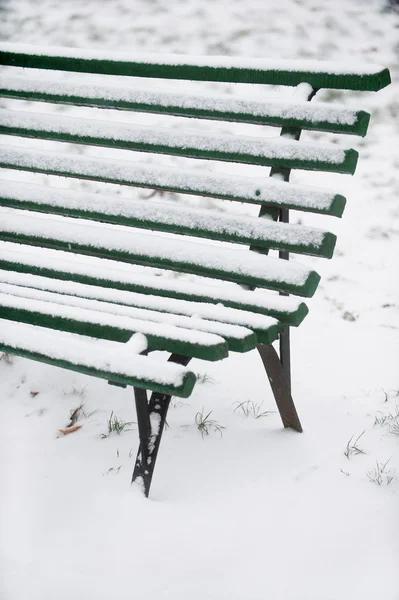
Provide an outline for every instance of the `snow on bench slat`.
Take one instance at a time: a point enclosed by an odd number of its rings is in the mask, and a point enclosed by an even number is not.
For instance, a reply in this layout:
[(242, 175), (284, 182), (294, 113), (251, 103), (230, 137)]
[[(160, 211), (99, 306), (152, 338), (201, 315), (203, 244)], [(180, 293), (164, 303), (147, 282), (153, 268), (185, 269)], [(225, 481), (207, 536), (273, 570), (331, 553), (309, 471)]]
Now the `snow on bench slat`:
[(316, 272), (298, 263), (285, 261), (251, 252), (246, 248), (233, 247), (219, 243), (209, 244), (178, 238), (167, 234), (157, 235), (135, 231), (125, 227), (102, 225), (93, 222), (64, 217), (44, 218), (36, 214), (10, 209), (2, 209), (0, 223), (0, 236), (7, 241), (25, 242), (54, 246), (74, 252), (87, 253), (130, 262), (218, 278), (284, 291), (291, 291), (298, 295), (313, 295), (320, 279)]
[(140, 334), (135, 334), (126, 344), (92, 338), (72, 333), (51, 330), (43, 327), (0, 319), (0, 350), (13, 352), (17, 354), (33, 354), (32, 358), (41, 359), (45, 362), (62, 362), (59, 366), (110, 379), (121, 383), (125, 383), (154, 390), (163, 391), (187, 397), (190, 393), (195, 382), (195, 377), (193, 373), (183, 366), (171, 363), (163, 363), (150, 357), (136, 355), (146, 349), (145, 337)]
[[(0, 282), (0, 293), (56, 304), (71, 306), (107, 314), (116, 315), (142, 321), (148, 321), (196, 331), (215, 334), (225, 339), (228, 343), (231, 350), (244, 351), (255, 347), (256, 339), (252, 332), (247, 328), (240, 326), (212, 321), (194, 316), (184, 316), (140, 308), (126, 306), (109, 302), (50, 292), (27, 287), (12, 285)], [(275, 339), (278, 334), (278, 322), (274, 319), (263, 317), (269, 320), (268, 329), (273, 329), (271, 337)], [(155, 333), (151, 327), (148, 331), (140, 331), (146, 335)], [(157, 329), (157, 333), (163, 335), (163, 327)], [(84, 314), (81, 319), (84, 320)]]
[[(207, 319), (247, 327), (253, 330), (266, 330), (276, 324), (276, 319), (256, 313), (217, 305), (153, 296), (107, 288), (82, 284), (71, 281), (58, 280), (17, 272), (0, 270), (0, 283), (5, 284), (10, 284), (14, 287), (19, 286), (25, 289), (30, 288), (36, 290), (54, 292), (59, 296), (63, 295), (74, 296), (110, 303), (115, 308), (115, 304), (143, 309), (147, 312), (158, 311), (203, 319)], [(4, 286), (0, 286), (4, 291)]]
[(259, 204), (269, 204), (278, 206), (341, 216), (345, 205), (345, 198), (328, 190), (292, 184), (272, 178), (252, 178), (216, 173), (203, 172), (192, 169), (185, 169), (183, 174), (180, 169), (169, 167), (160, 167), (132, 161), (103, 159), (78, 155), (57, 153), (50, 151), (41, 151), (13, 146), (0, 146), (0, 166), (66, 176), (93, 179), (100, 181), (200, 195)]
[(64, 320), (64, 324), (59, 328), (67, 330), (67, 321), (97, 326), (96, 330), (100, 333), (97, 337), (108, 337), (101, 335), (101, 328), (115, 328), (114, 337), (123, 341), (132, 333), (141, 333), (145, 335), (151, 349), (175, 351), (184, 355), (207, 359), (208, 355), (210, 360), (218, 360), (227, 356), (228, 348), (223, 338), (219, 335), (171, 325), (141, 320), (121, 315), (110, 314), (80, 307), (62, 305), (57, 303), (21, 297), (0, 292), (0, 316), (3, 309), (10, 309), (38, 314), (47, 317), (41, 320), (51, 324), (51, 318), (59, 318)]
[(327, 87), (347, 89), (365, 89), (378, 90), (390, 83), (389, 71), (381, 66), (364, 63), (345, 61), (345, 63), (304, 60), (269, 59), (245, 57), (206, 56), (120, 52), (60, 47), (35, 46), (6, 42), (1, 42), (0, 47), (0, 63), (6, 65), (53, 69), (118, 75), (235, 82), (272, 84), (277, 85), (296, 85), (304, 80), (314, 87)]
[(26, 76), (22, 77), (3, 77), (0, 83), (0, 95), (8, 97), (23, 98), (34, 100), (123, 109), (180, 115), (254, 123), (261, 123), (280, 126), (287, 122), (296, 121), (303, 128), (331, 131), (342, 131), (365, 135), (369, 118), (367, 113), (342, 106), (325, 103), (296, 102), (296, 99), (280, 102), (273, 100), (257, 101), (220, 94), (201, 94), (179, 93), (163, 90), (156, 90), (108, 84), (88, 84), (78, 78), (64, 82)]
[(187, 233), (191, 235), (250, 244), (255, 241), (259, 245), (274, 248), (280, 248), (315, 255), (331, 256), (336, 238), (331, 234), (320, 229), (298, 225), (279, 223), (255, 217), (238, 216), (205, 209), (185, 207), (176, 203), (171, 203), (134, 200), (113, 196), (31, 184), (25, 184), (3, 180), (0, 189), (0, 204), (17, 208), (42, 211), (48, 213), (63, 214), (119, 224), (180, 233)]
[(146, 127), (127, 123), (69, 117), (39, 113), (29, 113), (2, 109), (0, 113), (0, 133), (86, 144), (91, 144), (122, 149), (214, 159), (266, 165), (280, 164), (314, 170), (329, 170), (354, 173), (358, 153), (353, 149), (343, 150), (330, 144), (304, 143), (282, 137), (268, 138), (202, 133), (194, 131), (155, 127)]
[[(175, 278), (171, 279), (137, 271), (134, 266), (122, 264), (108, 259), (77, 255), (58, 250), (47, 249), (31, 246), (28, 250), (25, 245), (0, 241), (0, 267), (42, 275), (44, 279), (53, 280), (61, 285), (62, 280), (68, 279), (68, 285), (74, 282), (82, 282), (96, 288), (105, 286), (121, 291), (143, 294), (148, 301), (148, 307), (155, 307), (151, 294), (168, 300), (174, 299), (204, 303), (210, 302), (214, 304), (222, 303), (224, 306), (253, 311), (257, 313), (274, 316), (280, 320), (295, 324), (299, 324), (307, 314), (308, 310), (305, 304), (297, 298), (268, 293), (263, 290), (249, 291), (231, 283), (202, 279), (200, 283)], [(73, 293), (70, 288), (68, 293)]]

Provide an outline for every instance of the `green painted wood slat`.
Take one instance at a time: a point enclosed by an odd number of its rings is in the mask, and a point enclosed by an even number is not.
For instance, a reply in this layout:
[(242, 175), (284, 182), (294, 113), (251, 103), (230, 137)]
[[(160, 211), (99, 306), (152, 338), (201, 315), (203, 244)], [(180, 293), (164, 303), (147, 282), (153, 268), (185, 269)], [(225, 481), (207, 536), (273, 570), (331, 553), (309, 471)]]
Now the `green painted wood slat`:
[(312, 67), (307, 69), (306, 61), (302, 62), (302, 70), (297, 64), (294, 68), (295, 61), (288, 61), (278, 69), (265, 66), (267, 62), (262, 59), (247, 59), (251, 67), (241, 67), (242, 62), (229, 59), (225, 67), (220, 57), (206, 57), (209, 64), (198, 65), (190, 63), (190, 57), (176, 56), (178, 64), (162, 64), (165, 60), (154, 54), (144, 62), (132, 54), (130, 60), (124, 56), (122, 60), (114, 52), (114, 58), (110, 58), (106, 53), (97, 53), (98, 58), (85, 57), (85, 51), (71, 51), (76, 57), (67, 55), (72, 49), (59, 48), (50, 55), (52, 49), (44, 48), (44, 54), (33, 46), (23, 49), (19, 46), (2, 42), (0, 49), (0, 64), (19, 67), (126, 76), (207, 81), (297, 86), (300, 82), (306, 82), (315, 88), (348, 89), (366, 91), (378, 91), (391, 82), (389, 70), (385, 68), (363, 73), (349, 72), (332, 73), (324, 70), (322, 63), (317, 70)]
[[(25, 347), (7, 344), (2, 341), (0, 331), (0, 351), (6, 353), (12, 354), (51, 365), (87, 375), (103, 379), (115, 384), (135, 386), (175, 396), (186, 398), (190, 396), (194, 387), (196, 380), (194, 373), (188, 371), (184, 375), (182, 385), (163, 384), (146, 379), (109, 371), (102, 370), (82, 364), (78, 362), (74, 363), (70, 361), (52, 357), (44, 353), (30, 350)], [(40, 335), (40, 329), (37, 334)]]
[[(103, 86), (94, 95), (92, 86), (83, 84), (80, 94), (70, 91), (68, 83), (57, 82), (56, 86), (47, 81), (39, 82), (33, 79), (34, 90), (24, 86), (25, 80), (4, 78), (0, 85), (0, 97), (69, 105), (124, 110), (214, 120), (280, 127), (297, 127), (310, 130), (358, 135), (363, 137), (366, 135), (371, 115), (363, 110), (355, 111), (354, 122), (336, 121), (328, 118), (327, 110), (324, 117), (292, 117), (289, 103), (279, 116), (276, 110), (267, 112), (260, 102), (219, 97), (203, 97), (199, 103), (195, 97), (182, 100), (180, 95), (146, 91), (146, 97), (142, 99), (138, 89), (136, 93), (130, 88), (124, 88), (125, 92)], [(323, 104), (318, 104), (313, 113), (318, 114), (324, 108)], [(230, 107), (235, 99), (237, 108), (233, 111)], [(275, 103), (280, 108), (282, 103)]]

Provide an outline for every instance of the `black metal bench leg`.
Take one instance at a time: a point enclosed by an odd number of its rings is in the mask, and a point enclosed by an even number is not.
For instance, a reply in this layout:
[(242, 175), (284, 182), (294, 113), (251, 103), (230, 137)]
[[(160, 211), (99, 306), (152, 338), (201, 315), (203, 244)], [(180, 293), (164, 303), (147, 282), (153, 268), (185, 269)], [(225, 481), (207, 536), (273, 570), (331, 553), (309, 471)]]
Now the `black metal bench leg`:
[(290, 341), (290, 331), (289, 327), (285, 327), (280, 333), (279, 338), (279, 354), (284, 376), (288, 389), (289, 393), (291, 393), (291, 364)]
[(132, 482), (136, 481), (142, 485), (145, 496), (148, 497), (156, 460), (170, 402), (172, 396), (154, 392), (148, 403), (146, 390), (134, 388), (137, 416), (139, 429), (140, 443), (132, 478)]
[[(283, 424), (285, 428), (291, 428), (302, 433), (302, 428), (291, 394), (290, 377), (287, 377), (285, 373), (289, 367), (289, 362), (287, 363), (287, 355), (285, 364), (282, 364), (276, 351), (272, 345), (257, 344), (257, 348), (259, 352), (269, 380), (273, 393)], [(284, 340), (280, 339), (280, 348), (286, 347), (287, 341), (289, 345), (289, 337)]]
[[(145, 496), (148, 497), (156, 461), (167, 414), (172, 396), (157, 392), (153, 392), (148, 402), (146, 389), (134, 388), (140, 443), (136, 459), (135, 466), (132, 477), (132, 483), (135, 481), (142, 486)], [(168, 360), (186, 366), (192, 358), (172, 354)]]

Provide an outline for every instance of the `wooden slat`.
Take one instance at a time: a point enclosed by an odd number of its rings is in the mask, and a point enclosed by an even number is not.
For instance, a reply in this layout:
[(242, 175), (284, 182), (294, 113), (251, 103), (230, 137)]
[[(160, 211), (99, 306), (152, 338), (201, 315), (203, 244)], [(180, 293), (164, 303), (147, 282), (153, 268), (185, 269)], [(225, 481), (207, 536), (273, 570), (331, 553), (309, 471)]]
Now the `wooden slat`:
[[(190, 396), (196, 380), (194, 373), (179, 365), (163, 364), (151, 357), (134, 355), (129, 350), (129, 345), (103, 340), (93, 340), (87, 337), (60, 331), (53, 331), (46, 328), (0, 319), (0, 351), (42, 362), (62, 368), (101, 378), (116, 384), (125, 385), (130, 385), (163, 393), (186, 398)], [(108, 362), (113, 362), (100, 368), (96, 366), (99, 351), (106, 354)], [(140, 375), (144, 368), (151, 372), (151, 379)], [(176, 385), (175, 379), (180, 380)]]
[(96, 158), (77, 155), (27, 149), (15, 146), (0, 146), (0, 166), (6, 168), (133, 186), (238, 201), (253, 204), (275, 206), (279, 208), (290, 208), (306, 212), (312, 212), (341, 217), (346, 203), (345, 196), (324, 190), (290, 184), (268, 178), (253, 178), (216, 173), (208, 173), (185, 169), (183, 179), (179, 168), (153, 166), (137, 162)]
[(3, 42), (0, 46), (0, 64), (21, 67), (128, 76), (225, 82), (266, 84), (295, 86), (305, 81), (315, 88), (326, 88), (376, 91), (390, 84), (389, 70), (379, 66), (363, 65), (354, 61), (353, 65), (315, 61), (275, 60), (210, 56), (204, 57), (193, 57), (181, 55), (118, 53), (111, 54), (107, 51), (87, 51), (79, 49), (28, 46)]
[(0, 110), (0, 134), (80, 144), (132, 150), (140, 152), (173, 155), (201, 159), (235, 162), (265, 166), (280, 166), (291, 168), (351, 174), (355, 172), (358, 156), (357, 150), (343, 149), (324, 144), (308, 144), (285, 138), (260, 138), (222, 134), (205, 134), (182, 130), (139, 126), (126, 123), (68, 117), (38, 113), (27, 113), (20, 111)]
[(120, 261), (188, 273), (290, 293), (301, 296), (310, 297), (315, 293), (320, 277), (316, 272), (300, 264), (259, 255), (227, 245), (198, 243), (191, 240), (180, 240), (173, 237), (159, 236), (149, 233), (136, 233), (133, 237), (130, 230), (120, 227), (101, 227), (82, 220), (69, 219), (65, 217), (53, 218), (43, 218), (17, 211), (3, 213), (0, 222), (0, 240), (64, 250), (73, 253), (108, 258)]
[(0, 205), (19, 209), (93, 220), (101, 222), (205, 238), (248, 245), (255, 244), (260, 247), (282, 249), (295, 253), (332, 258), (337, 236), (329, 232), (300, 225), (289, 225), (271, 222), (267, 220), (202, 209), (189, 208), (176, 203), (170, 204), (126, 199), (99, 194), (92, 194), (71, 190), (19, 183), (4, 180), (0, 187)]
[(3, 77), (0, 82), (0, 96), (8, 98), (73, 105), (174, 115), (188, 117), (281, 127), (299, 127), (304, 129), (366, 136), (370, 114), (361, 110), (355, 111), (342, 106), (322, 103), (310, 105), (303, 102), (299, 103), (268, 100), (258, 101), (233, 97), (229, 95), (192, 95), (160, 90), (145, 89), (129, 86), (113, 86), (105, 83), (100, 85), (87, 84), (78, 79), (66, 82), (43, 79), (33, 78), (26, 74), (22, 77)]

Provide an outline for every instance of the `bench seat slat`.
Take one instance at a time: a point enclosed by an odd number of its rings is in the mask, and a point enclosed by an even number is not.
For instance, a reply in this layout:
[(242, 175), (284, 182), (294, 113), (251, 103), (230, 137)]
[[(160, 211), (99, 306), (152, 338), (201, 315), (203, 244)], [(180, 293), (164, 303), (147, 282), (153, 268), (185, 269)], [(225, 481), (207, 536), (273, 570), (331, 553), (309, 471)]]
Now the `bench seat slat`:
[[(246, 327), (234, 324), (201, 318), (196, 315), (187, 316), (174, 314), (173, 312), (164, 312), (131, 306), (124, 305), (102, 300), (74, 295), (56, 293), (23, 286), (0, 282), (0, 293), (56, 304), (80, 308), (101, 313), (120, 316), (144, 322), (143, 329), (138, 331), (146, 335), (151, 350), (153, 346), (151, 336), (159, 337), (162, 333), (163, 325), (171, 326), (175, 334), (175, 327), (212, 334), (222, 337), (228, 344), (230, 351), (245, 352), (255, 347), (256, 341), (255, 335)], [(279, 331), (279, 325), (277, 321), (269, 317), (263, 317), (267, 323), (266, 327), (258, 330), (261, 337), (258, 341), (269, 343), (277, 339)], [(155, 332), (152, 322), (161, 324), (161, 328), (157, 328)]]
[[(164, 310), (154, 303), (157, 297), (160, 302), (175, 300), (192, 303), (220, 305), (224, 308), (230, 308), (270, 316), (290, 325), (299, 325), (308, 313), (307, 305), (298, 298), (278, 295), (260, 289), (253, 291), (243, 289), (235, 284), (225, 282), (216, 284), (210, 280), (191, 281), (162, 277), (153, 274), (143, 273), (144, 269), (138, 270), (131, 265), (127, 266), (115, 261), (86, 256), (82, 257), (60, 251), (45, 249), (0, 241), (0, 267), (8, 278), (8, 272), (26, 277), (39, 277), (55, 284), (68, 285), (68, 293), (72, 294), (74, 288), (69, 286), (74, 284), (106, 289), (108, 293), (133, 293), (138, 306), (146, 306)], [(113, 296), (112, 301), (122, 301)], [(43, 289), (48, 289), (43, 282)], [(132, 301), (130, 296), (128, 302)]]
[(3, 77), (0, 83), (0, 96), (10, 98), (113, 109), (118, 109), (217, 120), (282, 127), (298, 127), (304, 129), (366, 136), (370, 116), (368, 113), (326, 103), (320, 104), (301, 103), (290, 101), (282, 102), (267, 100), (261, 102), (219, 94), (200, 95), (178, 93), (169, 91), (146, 89), (129, 86), (85, 83), (80, 80), (54, 81), (26, 76), (24, 78), (16, 77)]
[[(164, 363), (151, 357), (138, 355), (133, 339), (124, 344), (61, 331), (56, 331), (42, 327), (0, 319), (0, 351), (9, 352), (24, 357), (108, 380), (124, 385), (130, 385), (182, 397), (190, 396), (196, 380), (195, 374), (183, 366), (170, 363)], [(146, 349), (144, 344), (141, 351)]]
[(295, 86), (305, 81), (315, 88), (326, 88), (376, 91), (390, 84), (389, 70), (378, 65), (362, 64), (356, 61), (349, 63), (324, 62), (312, 60), (295, 60), (251, 58), (215, 56), (200, 57), (174, 54), (161, 54), (114, 52), (111, 59), (108, 51), (70, 48), (50, 48), (46, 46), (31, 46), (3, 41), (0, 45), (0, 64), (13, 66), (114, 75), (207, 81), (266, 84)]
[[(21, 321), (45, 327), (121, 342), (127, 342), (134, 333), (142, 333), (147, 338), (150, 350), (164, 350), (174, 353), (213, 361), (225, 358), (228, 354), (228, 346), (225, 340), (218, 335), (137, 319), (104, 313), (84, 308), (77, 308), (73, 306), (65, 306), (51, 302), (24, 298), (9, 294), (0, 293), (0, 318)], [(247, 344), (249, 349), (255, 346), (256, 340), (255, 335), (248, 335), (243, 340), (243, 345)]]
[(203, 159), (244, 163), (265, 166), (281, 166), (293, 168), (351, 174), (355, 172), (358, 156), (357, 150), (349, 149), (345, 150), (325, 144), (310, 144), (282, 137), (266, 138), (220, 134), (205, 134), (194, 131), (182, 131), (170, 128), (145, 127), (129, 123), (111, 122), (99, 120), (76, 118), (38, 113), (25, 113), (21, 111), (0, 110), (0, 134), (14, 135), (24, 137), (114, 148)]
[(219, 305), (182, 300), (141, 294), (96, 286), (82, 284), (71, 281), (65, 281), (10, 271), (4, 271), (0, 270), (0, 285), (5, 284), (11, 285), (15, 288), (20, 286), (27, 294), (27, 289), (31, 289), (34, 293), (43, 291), (48, 292), (53, 292), (57, 295), (59, 302), (61, 296), (66, 295), (74, 297), (101, 301), (103, 305), (108, 302), (115, 310), (115, 306), (133, 307), (150, 313), (180, 315), (197, 319), (208, 320), (237, 325), (253, 330), (261, 343), (266, 343), (265, 338), (276, 324), (276, 320), (270, 317), (240, 309), (234, 309)]
[(176, 203), (167, 203), (134, 200), (99, 194), (93, 194), (66, 189), (7, 181), (2, 181), (0, 189), (0, 205), (14, 208), (95, 220), (108, 223), (181, 234), (249, 245), (255, 242), (258, 247), (279, 249), (316, 256), (332, 257), (337, 236), (325, 231), (305, 226), (273, 222), (267, 219), (262, 219), (182, 206)]
[(273, 178), (253, 178), (216, 173), (211, 174), (191, 169), (185, 170), (183, 179), (179, 169), (171, 167), (161, 167), (123, 160), (114, 160), (22, 148), (14, 146), (0, 146), (0, 166), (7, 168), (113, 183), (211, 197), (262, 205), (266, 204), (283, 208), (290, 208), (302, 211), (319, 213), (342, 217), (346, 201), (343, 196), (327, 190), (292, 184)]
[(291, 293), (301, 296), (310, 297), (314, 294), (320, 279), (316, 272), (298, 263), (285, 261), (253, 253), (245, 248), (226, 246), (219, 243), (207, 244), (191, 240), (177, 239), (173, 236), (137, 232), (133, 235), (130, 229), (118, 226), (103, 227), (89, 221), (70, 219), (66, 217), (42, 217), (34, 213), (29, 213), (4, 208), (0, 220), (0, 240), (41, 246), (124, 261), (147, 266), (164, 268), (209, 277)]

